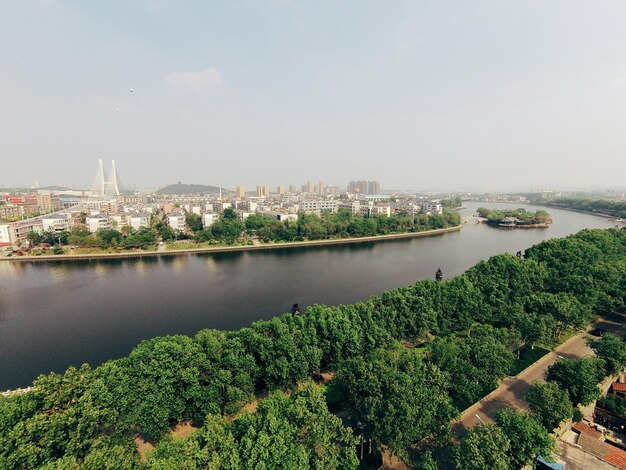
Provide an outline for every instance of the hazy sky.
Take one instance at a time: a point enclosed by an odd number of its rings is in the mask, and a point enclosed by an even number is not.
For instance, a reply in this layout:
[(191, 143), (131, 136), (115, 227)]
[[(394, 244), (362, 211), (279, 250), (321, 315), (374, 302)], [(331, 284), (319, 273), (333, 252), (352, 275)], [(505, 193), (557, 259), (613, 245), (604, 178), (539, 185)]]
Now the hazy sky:
[(122, 0), (105, 2), (0, 0), (0, 185), (73, 184), (91, 187), (98, 159), (116, 160), (123, 183), (138, 187), (157, 187), (175, 182), (247, 186), (301, 184), (308, 179), (344, 186), (352, 179), (379, 179), (384, 188), (534, 188), (626, 185), (626, 1), (558, 1), (328, 1), (172, 2)]

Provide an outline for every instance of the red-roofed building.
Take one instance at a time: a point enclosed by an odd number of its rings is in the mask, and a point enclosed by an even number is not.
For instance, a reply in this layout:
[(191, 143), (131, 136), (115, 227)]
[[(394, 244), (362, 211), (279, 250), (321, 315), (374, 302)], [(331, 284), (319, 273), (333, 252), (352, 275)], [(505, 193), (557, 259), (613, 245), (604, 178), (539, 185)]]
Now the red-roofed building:
[(571, 428), (580, 433), (577, 443), (582, 450), (596, 457), (621, 469), (626, 470), (626, 451), (599, 439), (601, 435), (597, 430), (583, 423), (577, 423)]

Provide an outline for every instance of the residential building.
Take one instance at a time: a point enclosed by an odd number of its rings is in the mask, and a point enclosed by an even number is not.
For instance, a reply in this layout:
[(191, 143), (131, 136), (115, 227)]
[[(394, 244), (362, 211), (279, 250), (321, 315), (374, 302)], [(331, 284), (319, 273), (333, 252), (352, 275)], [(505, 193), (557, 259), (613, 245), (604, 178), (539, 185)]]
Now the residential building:
[(353, 181), (349, 182), (347, 190), (348, 190), (348, 193), (353, 193), (357, 192), (361, 194), (380, 194), (380, 183), (377, 181), (363, 181)]
[(263, 196), (269, 196), (270, 192), (269, 187), (264, 185), (259, 185), (261, 186), (257, 186), (256, 192), (258, 197)]
[(212, 225), (219, 217), (219, 214), (213, 213), (206, 213), (204, 214), (203, 215), (203, 223), (204, 227), (208, 227)]
[(43, 231), (51, 231), (57, 233), (70, 230), (70, 221), (68, 217), (56, 216), (58, 217), (50, 217), (42, 218), (42, 227)]
[(13, 219), (22, 217), (25, 215), (23, 206), (16, 204), (10, 203), (0, 205), (0, 219)]
[(244, 186), (240, 185), (241, 186), (236, 186), (235, 191), (235, 197), (238, 199), (243, 199), (245, 196), (245, 190)]
[(344, 209), (349, 210), (355, 215), (360, 213), (361, 206), (360, 201), (356, 200), (352, 201), (342, 202), (338, 204), (338, 208), (340, 209)]
[(185, 218), (185, 216), (179, 213), (175, 213), (177, 214), (172, 214), (167, 216), (168, 220), (168, 224), (173, 230), (177, 230), (184, 231), (186, 227)]
[(130, 226), (136, 230), (138, 230), (141, 228), (150, 228), (150, 219), (151, 219), (149, 214), (138, 214), (130, 217), (129, 222), (130, 220)]
[(87, 220), (86, 220), (89, 231), (93, 233), (97, 232), (97, 230), (102, 229), (106, 229), (111, 228), (111, 221), (108, 216), (99, 215), (87, 217)]
[(261, 214), (261, 215), (269, 217), (274, 218), (282, 222), (287, 220), (296, 221), (298, 220), (298, 215), (294, 213), (290, 213), (274, 211), (264, 211), (259, 213)]
[(40, 212), (44, 214), (51, 213), (57, 211), (61, 209), (61, 201), (59, 195), (55, 194), (37, 194), (36, 197), (37, 201), (37, 205)]
[(338, 208), (338, 201), (329, 201), (323, 200), (321, 201), (304, 201), (300, 202), (299, 209), (305, 212), (337, 212)]
[(9, 224), (0, 224), (0, 246), (8, 246), (12, 245), (11, 233), (10, 226)]
[(437, 202), (426, 202), (422, 204), (422, 211), (429, 214), (437, 214), (441, 215), (443, 213), (443, 209), (441, 204)]
[(283, 186), (277, 186), (277, 194), (281, 195), (285, 193), (285, 187)]

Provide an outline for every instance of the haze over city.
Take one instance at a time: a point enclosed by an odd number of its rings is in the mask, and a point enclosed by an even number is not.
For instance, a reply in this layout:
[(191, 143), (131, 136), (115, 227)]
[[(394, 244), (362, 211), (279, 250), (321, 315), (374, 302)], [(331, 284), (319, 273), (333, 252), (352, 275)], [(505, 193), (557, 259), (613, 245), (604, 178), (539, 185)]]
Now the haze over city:
[(226, 187), (300, 184), (309, 179), (344, 186), (352, 179), (379, 179), (384, 188), (441, 189), (623, 186), (626, 172), (625, 144), (626, 102), (626, 4), (616, 1), (486, 2), (358, 2), (305, 4), (285, 1), (242, 4), (231, 2), (142, 2), (75, 3), (51, 1), (4, 2), (0, 8), (0, 125), (2, 129), (0, 187), (61, 184), (90, 187), (98, 158), (117, 160), (124, 183), (137, 188), (154, 188), (177, 182), (222, 185)]

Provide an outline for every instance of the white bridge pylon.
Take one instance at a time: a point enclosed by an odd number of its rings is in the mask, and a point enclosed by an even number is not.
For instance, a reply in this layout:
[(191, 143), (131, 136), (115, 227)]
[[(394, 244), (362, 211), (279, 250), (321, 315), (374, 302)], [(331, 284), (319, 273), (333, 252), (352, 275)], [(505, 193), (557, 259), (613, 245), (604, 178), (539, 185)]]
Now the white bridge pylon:
[(113, 196), (119, 196), (121, 186), (115, 164), (115, 160), (112, 160), (111, 169), (108, 175), (105, 173), (102, 159), (99, 159), (98, 168), (92, 189), (93, 194), (98, 197), (103, 198)]

